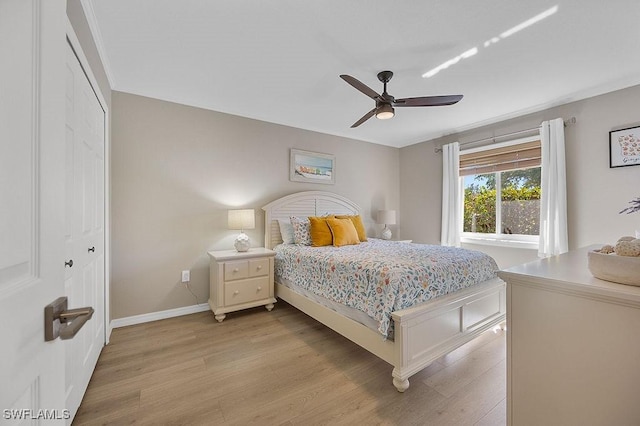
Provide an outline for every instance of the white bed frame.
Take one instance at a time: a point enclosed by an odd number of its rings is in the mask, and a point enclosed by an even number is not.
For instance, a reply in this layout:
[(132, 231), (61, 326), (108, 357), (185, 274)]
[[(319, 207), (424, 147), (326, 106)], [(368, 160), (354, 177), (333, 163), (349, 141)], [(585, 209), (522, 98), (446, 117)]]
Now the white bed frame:
[[(438, 358), (468, 342), (483, 332), (504, 322), (506, 309), (505, 283), (498, 278), (478, 284), (470, 288), (393, 313), (395, 340), (384, 340), (381, 334), (295, 292), (278, 282), (276, 277), (276, 296), (344, 336), (394, 366), (392, 373), (393, 383), (400, 393), (409, 388), (409, 377), (426, 367)], [(360, 208), (348, 199), (333, 193), (321, 191), (308, 191), (293, 194), (274, 201), (263, 207), (265, 214), (265, 245), (270, 249), (282, 242), (277, 219), (287, 219), (291, 216), (320, 216), (328, 214), (360, 214)]]

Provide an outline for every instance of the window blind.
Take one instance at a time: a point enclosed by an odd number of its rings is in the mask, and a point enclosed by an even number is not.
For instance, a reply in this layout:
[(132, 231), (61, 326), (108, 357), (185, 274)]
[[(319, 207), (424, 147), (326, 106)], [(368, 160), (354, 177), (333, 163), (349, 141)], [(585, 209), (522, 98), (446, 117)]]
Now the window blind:
[(466, 154), (460, 152), (460, 176), (490, 173), (525, 168), (536, 167), (541, 165), (541, 145), (539, 140), (497, 148), (484, 150)]

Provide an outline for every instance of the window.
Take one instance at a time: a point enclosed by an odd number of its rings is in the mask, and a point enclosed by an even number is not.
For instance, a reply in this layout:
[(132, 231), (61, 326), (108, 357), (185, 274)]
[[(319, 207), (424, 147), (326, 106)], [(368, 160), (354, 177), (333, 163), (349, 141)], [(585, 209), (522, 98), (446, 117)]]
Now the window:
[(536, 247), (539, 234), (541, 172), (541, 151), (539, 138), (536, 137), (460, 152), (460, 177), (464, 190), (462, 238), (464, 242), (478, 242), (510, 245)]

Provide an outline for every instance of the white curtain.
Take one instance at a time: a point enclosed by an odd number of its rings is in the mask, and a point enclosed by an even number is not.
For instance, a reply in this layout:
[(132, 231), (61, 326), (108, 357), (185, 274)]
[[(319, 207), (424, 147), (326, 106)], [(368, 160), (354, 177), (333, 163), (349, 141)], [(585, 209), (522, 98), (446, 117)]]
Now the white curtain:
[(554, 256), (568, 251), (566, 189), (565, 145), (564, 138), (564, 123), (562, 118), (543, 122), (540, 130), (542, 160), (540, 218), (540, 234), (538, 256), (543, 257)]
[(441, 245), (460, 247), (461, 219), (461, 195), (459, 173), (459, 143), (455, 142), (443, 146), (443, 180), (442, 203), (442, 218)]

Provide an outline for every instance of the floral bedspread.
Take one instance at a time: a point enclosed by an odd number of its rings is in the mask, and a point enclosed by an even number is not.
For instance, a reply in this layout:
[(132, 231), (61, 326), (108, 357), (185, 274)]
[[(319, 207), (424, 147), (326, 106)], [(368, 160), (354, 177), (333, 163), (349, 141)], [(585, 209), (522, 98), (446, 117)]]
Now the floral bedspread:
[(316, 247), (280, 244), (275, 249), (275, 275), (286, 279), (307, 290), (331, 300), (362, 311), (377, 321), (379, 331), (385, 338), (391, 335), (391, 313), (431, 299), (460, 290), (497, 276), (498, 267), (493, 258), (481, 252), (459, 248), (431, 245), (404, 243), (374, 239), (356, 245), (337, 247)]

